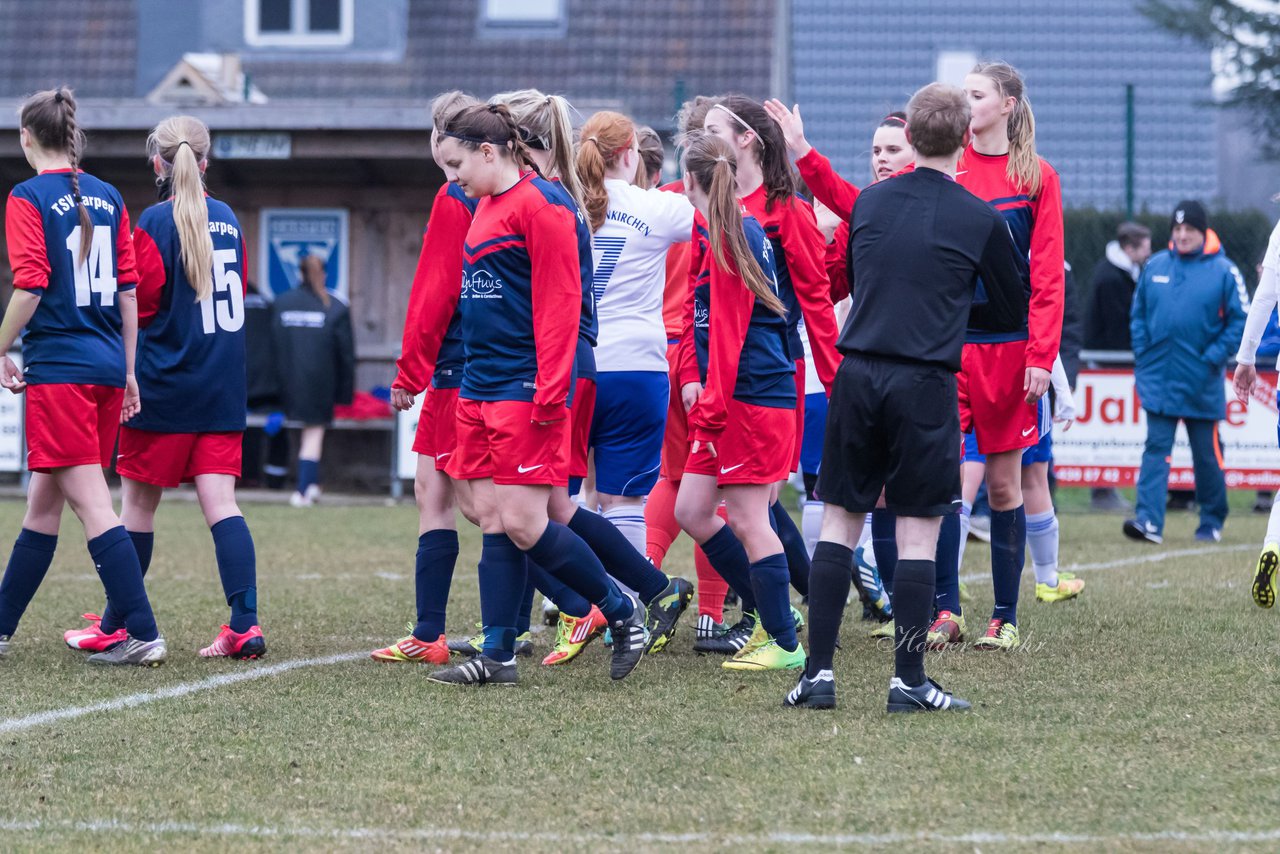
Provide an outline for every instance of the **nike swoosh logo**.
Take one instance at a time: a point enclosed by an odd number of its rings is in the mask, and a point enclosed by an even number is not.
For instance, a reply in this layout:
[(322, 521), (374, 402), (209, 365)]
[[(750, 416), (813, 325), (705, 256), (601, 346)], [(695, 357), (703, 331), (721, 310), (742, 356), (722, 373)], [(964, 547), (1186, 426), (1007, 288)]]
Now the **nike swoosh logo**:
[(436, 459), (443, 459), (451, 455), (451, 452), (447, 452), (445, 453), (437, 454)]
[(745, 465), (746, 464), (738, 464), (727, 468), (723, 467), (719, 470), (721, 474), (726, 474), (731, 472)]
[(517, 471), (522, 474), (530, 472), (542, 467), (545, 464), (540, 464), (530, 467), (524, 467), (523, 465), (519, 465)]
[(1036, 430), (1036, 427), (1032, 427), (1022, 431), (1022, 437), (1027, 437)]

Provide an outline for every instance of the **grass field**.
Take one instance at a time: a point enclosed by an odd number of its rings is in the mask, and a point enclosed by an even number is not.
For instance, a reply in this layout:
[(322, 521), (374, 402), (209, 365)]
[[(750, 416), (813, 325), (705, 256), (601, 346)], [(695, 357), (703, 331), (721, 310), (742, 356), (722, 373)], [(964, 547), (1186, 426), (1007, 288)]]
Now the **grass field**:
[[(1216, 548), (1193, 542), (1194, 516), (1173, 514), (1161, 548), (1131, 543), (1119, 536), (1119, 517), (1066, 513), (1062, 518), (1063, 564), (1075, 564), (1089, 585), (1079, 601), (1053, 605), (1034, 603), (1028, 567), (1020, 612), (1024, 649), (1012, 654), (961, 651), (930, 655), (930, 673), (976, 705), (968, 715), (886, 716), (883, 712), (892, 652), (872, 642), (851, 608), (836, 663), (840, 708), (830, 713), (781, 709), (792, 674), (737, 676), (690, 652), (691, 627), (622, 683), (609, 682), (607, 650), (596, 643), (572, 666), (555, 670), (524, 662), (517, 689), (456, 689), (428, 684), (422, 667), (377, 665), (362, 654), (399, 636), (413, 611), (412, 567), (417, 517), (412, 507), (246, 507), (258, 547), (261, 610), (271, 654), (253, 664), (202, 660), (195, 655), (225, 617), (209, 537), (193, 504), (176, 502), (162, 506), (149, 588), (172, 658), (160, 670), (95, 670), (62, 644), (60, 632), (101, 604), (101, 592), (71, 516), (54, 565), (0, 670), (0, 850), (496, 850), (655, 850), (738, 847), (772, 851), (864, 847), (887, 850), (1274, 850), (1280, 846), (1280, 740), (1274, 735), (1279, 693), (1280, 614), (1254, 607), (1247, 588), (1265, 520), (1238, 508)], [(450, 618), (450, 633), (467, 631), (478, 613), (474, 568), (479, 536), (465, 531)], [(977, 601), (968, 611), (971, 632), (991, 607), (987, 548), (973, 543), (964, 566)], [(0, 531), (7, 544), (19, 526), (22, 506), (0, 502)], [(687, 540), (668, 564), (693, 577)], [(537, 637), (539, 658), (551, 640), (549, 630)]]

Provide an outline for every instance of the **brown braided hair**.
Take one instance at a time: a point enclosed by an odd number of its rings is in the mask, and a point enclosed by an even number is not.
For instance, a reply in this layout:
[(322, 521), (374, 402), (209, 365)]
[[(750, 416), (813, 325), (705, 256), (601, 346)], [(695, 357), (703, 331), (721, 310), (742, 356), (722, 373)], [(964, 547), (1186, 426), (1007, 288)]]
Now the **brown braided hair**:
[(78, 166), (85, 147), (85, 137), (76, 120), (76, 102), (72, 91), (63, 85), (55, 89), (38, 92), (25, 100), (20, 110), (20, 126), (28, 130), (40, 148), (48, 151), (65, 153), (71, 165), (70, 177), (73, 199), (77, 209), (81, 229), (80, 250), (77, 264), (83, 264), (87, 258), (92, 244), (93, 223), (83, 203), (80, 190)]

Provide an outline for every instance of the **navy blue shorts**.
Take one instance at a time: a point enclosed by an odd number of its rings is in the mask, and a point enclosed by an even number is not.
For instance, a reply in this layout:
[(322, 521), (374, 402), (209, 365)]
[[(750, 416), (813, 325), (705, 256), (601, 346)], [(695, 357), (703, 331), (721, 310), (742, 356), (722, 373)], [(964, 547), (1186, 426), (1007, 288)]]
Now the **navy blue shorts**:
[(658, 479), (670, 388), (668, 373), (653, 371), (609, 371), (596, 374), (597, 392), (589, 446), (593, 449), (597, 491), (608, 495), (629, 496), (646, 496)]
[(805, 395), (805, 418), (800, 460), (801, 472), (815, 476), (819, 471), (822, 455), (828, 404), (827, 396), (824, 391)]

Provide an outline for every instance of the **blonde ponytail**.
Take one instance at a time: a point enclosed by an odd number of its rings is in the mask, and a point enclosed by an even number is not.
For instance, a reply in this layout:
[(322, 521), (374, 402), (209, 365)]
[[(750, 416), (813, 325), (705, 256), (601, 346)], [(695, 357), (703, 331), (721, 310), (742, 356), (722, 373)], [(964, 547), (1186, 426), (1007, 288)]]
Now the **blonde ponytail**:
[(1033, 198), (1038, 194), (1042, 185), (1042, 170), (1035, 144), (1035, 120), (1030, 101), (1025, 92), (1025, 82), (1017, 69), (1005, 62), (984, 62), (975, 66), (971, 73), (987, 77), (994, 83), (1001, 101), (1012, 96), (1015, 100), (1015, 105), (1007, 124), (1007, 135), (1010, 146), (1007, 167), (1007, 176), (1010, 181), (1020, 186)]
[(169, 180), (173, 215), (179, 238), (183, 268), (199, 302), (212, 295), (213, 247), (209, 229), (208, 210), (200, 164), (206, 160), (210, 144), (209, 130), (200, 120), (190, 116), (175, 116), (160, 122), (148, 138), (148, 153), (153, 158), (159, 157), (163, 177)]
[(769, 311), (785, 318), (786, 310), (749, 246), (744, 232), (742, 210), (737, 196), (736, 161), (732, 150), (727, 143), (715, 136), (704, 134), (689, 141), (685, 154), (685, 168), (708, 194), (708, 221), (711, 251), (717, 264), (724, 269), (730, 269), (729, 259), (747, 287)]
[(549, 152), (552, 158), (544, 177), (558, 179), (573, 198), (579, 209), (585, 211), (585, 193), (576, 169), (573, 143), (574, 135), (570, 113), (571, 107), (566, 99), (558, 95), (547, 95), (535, 89), (527, 89), (493, 96), (489, 104), (505, 104), (517, 123), (526, 133), (526, 144), (531, 148)]

